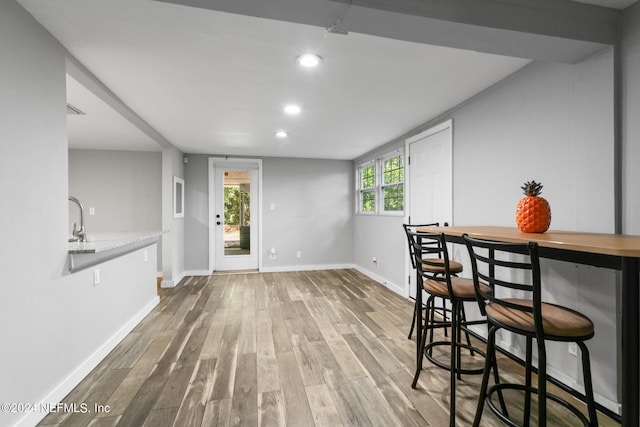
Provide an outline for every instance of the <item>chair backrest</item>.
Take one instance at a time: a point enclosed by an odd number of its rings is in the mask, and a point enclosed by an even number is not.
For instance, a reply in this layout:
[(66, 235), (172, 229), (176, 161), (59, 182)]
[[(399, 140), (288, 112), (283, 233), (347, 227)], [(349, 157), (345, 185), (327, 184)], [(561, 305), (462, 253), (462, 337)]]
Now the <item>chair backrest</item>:
[[(541, 284), (538, 246), (535, 242), (523, 243), (505, 243), (472, 238), (464, 233), (463, 238), (470, 254), (475, 291), (482, 314), (486, 314), (485, 305), (491, 303), (533, 314), (537, 335), (541, 337), (543, 333), (541, 311)], [(530, 300), (532, 303), (527, 305), (514, 303), (513, 298)], [(488, 290), (480, 287), (481, 283), (488, 285)]]
[[(412, 264), (413, 269), (416, 269), (417, 267), (415, 260), (415, 253), (414, 240), (411, 234), (417, 233), (417, 228), (422, 227), (438, 227), (440, 223), (436, 222), (437, 223), (421, 224), (402, 224), (406, 234), (408, 244), (410, 257)], [(422, 251), (423, 255), (429, 253), (433, 253), (440, 254), (441, 251), (439, 247), (429, 246), (425, 246)]]
[[(453, 293), (451, 281), (450, 261), (444, 233), (407, 232), (413, 246), (414, 257), (413, 261), (422, 280), (430, 280), (442, 283), (446, 286), (449, 295), (453, 299)], [(425, 257), (425, 250), (427, 254), (435, 253), (435, 247), (440, 255), (437, 259), (434, 257)]]

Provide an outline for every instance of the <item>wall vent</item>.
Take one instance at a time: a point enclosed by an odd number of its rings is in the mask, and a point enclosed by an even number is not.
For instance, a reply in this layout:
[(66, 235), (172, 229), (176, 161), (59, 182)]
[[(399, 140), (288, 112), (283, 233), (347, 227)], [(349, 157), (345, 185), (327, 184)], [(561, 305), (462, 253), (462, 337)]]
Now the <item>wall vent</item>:
[(67, 114), (70, 115), (85, 115), (85, 113), (76, 107), (68, 103), (67, 102), (66, 108), (67, 106)]

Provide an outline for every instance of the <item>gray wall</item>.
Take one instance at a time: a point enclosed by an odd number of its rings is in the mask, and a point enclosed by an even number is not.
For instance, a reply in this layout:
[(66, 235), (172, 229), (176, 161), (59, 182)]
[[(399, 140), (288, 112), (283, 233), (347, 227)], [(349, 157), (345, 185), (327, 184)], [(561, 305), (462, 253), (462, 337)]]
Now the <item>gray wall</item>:
[[(162, 155), (162, 276), (162, 287), (172, 287), (178, 284), (185, 275), (184, 261), (185, 257), (185, 217), (173, 218), (173, 198), (174, 194), (173, 183), (174, 176), (184, 179), (183, 153), (173, 146), (163, 148)], [(190, 185), (185, 182), (185, 189)]]
[(208, 175), (208, 155), (188, 155), (189, 162), (184, 165), (185, 181), (185, 251), (184, 255), (185, 271), (190, 272), (196, 272), (200, 273), (208, 271), (209, 265), (209, 210)]
[[(158, 231), (162, 229), (161, 213), (162, 187), (162, 156), (160, 152), (142, 152), (91, 150), (69, 150), (69, 194), (79, 198), (85, 209), (85, 224), (89, 232), (135, 231)], [(74, 205), (70, 205), (70, 220), (77, 221), (77, 210)], [(89, 207), (95, 207), (95, 215), (89, 216)]]
[[(553, 64), (537, 64), (527, 68), (453, 113), (454, 137), (454, 224), (463, 225), (477, 224), (515, 226), (515, 207), (522, 195), (519, 187), (527, 180), (534, 179), (544, 184), (543, 196), (550, 202), (552, 213), (551, 229), (614, 233), (613, 128), (613, 49), (609, 49), (575, 65)], [(544, 260), (543, 264), (545, 299), (576, 309), (590, 316), (596, 325), (596, 336), (589, 344), (594, 367), (595, 392), (612, 402), (617, 402), (615, 354), (611, 349), (616, 349), (616, 274), (611, 271)], [(580, 388), (582, 383), (579, 359), (568, 356), (567, 345), (552, 345), (549, 351), (549, 368), (553, 375)], [(505, 333), (501, 338), (502, 345), (517, 353), (524, 354), (524, 343)], [(455, 253), (456, 258), (467, 260), (466, 249), (457, 246)]]
[(520, 187), (524, 181), (534, 179), (544, 184), (543, 195), (549, 201), (552, 211), (551, 228), (597, 232), (614, 232), (613, 162), (612, 49), (575, 65), (553, 64), (540, 64), (529, 67), (453, 113), (454, 125), (454, 224), (515, 225), (515, 207), (522, 194)]
[[(284, 158), (263, 158), (263, 213), (261, 246), (263, 250), (262, 267), (268, 271), (302, 268), (350, 265), (353, 261), (352, 239), (353, 187), (353, 170), (351, 161), (329, 160), (315, 160)], [(185, 166), (186, 185), (185, 212), (185, 270), (200, 272), (208, 269), (208, 155), (188, 155), (189, 161)], [(273, 247), (277, 252), (276, 258), (270, 258), (269, 251)], [(297, 250), (303, 254), (301, 258), (296, 257)], [(275, 210), (270, 209), (271, 204), (275, 205)]]
[[(83, 150), (71, 149), (69, 153), (69, 194), (78, 198), (83, 205), (85, 224), (88, 234), (99, 232), (130, 231), (162, 231), (162, 179), (162, 154), (157, 152), (108, 151), (102, 150)], [(79, 215), (76, 205), (70, 203), (69, 228), (70, 234), (73, 221), (79, 223)], [(159, 243), (157, 258), (159, 262), (157, 269), (161, 272), (161, 247)], [(95, 215), (91, 216), (88, 212), (92, 206), (95, 210)]]
[(623, 163), (624, 167), (623, 178), (623, 232), (629, 234), (640, 235), (640, 222), (638, 215), (640, 208), (640, 192), (637, 185), (640, 181), (640, 170), (637, 166), (640, 158), (640, 115), (640, 4), (635, 4), (634, 6), (626, 10), (623, 18), (621, 51), (622, 61), (622, 83), (623, 145)]
[[(333, 160), (280, 159), (268, 158), (263, 160), (263, 269), (277, 269), (307, 266), (340, 265), (351, 264), (353, 260), (353, 234), (352, 227), (354, 184), (354, 174), (351, 161)], [(271, 259), (268, 252), (271, 247), (277, 250), (277, 258)], [(301, 251), (302, 257), (296, 258), (296, 251)], [(275, 210), (270, 210), (271, 203), (275, 205)]]
[[(0, 56), (3, 62), (0, 68), (0, 178), (5, 182), (0, 221), (1, 232), (0, 253), (4, 284), (0, 301), (0, 335), (3, 349), (0, 354), (0, 402), (56, 402), (63, 398), (93, 367), (123, 329), (123, 324), (139, 315), (141, 307), (157, 301), (153, 269), (142, 275), (129, 275), (131, 266), (142, 262), (141, 251), (101, 264), (101, 286), (93, 286), (91, 269), (68, 275), (67, 270), (69, 205), (68, 200), (68, 153), (66, 127), (65, 49), (22, 8), (14, 0), (0, 1)], [(0, 413), (0, 426), (16, 425), (24, 416), (23, 425), (33, 425), (45, 414), (35, 413)], [(138, 281), (149, 275), (151, 280), (143, 285)], [(156, 260), (152, 252), (147, 268)]]
[[(416, 130), (417, 133), (448, 118), (453, 118), (453, 223), (459, 225), (492, 225), (515, 226), (515, 207), (522, 196), (520, 187), (524, 181), (534, 179), (544, 184), (543, 196), (550, 201), (552, 212), (551, 228), (595, 232), (614, 232), (613, 129), (613, 49), (608, 49), (576, 65), (538, 63), (527, 67), (436, 120)], [(554, 289), (546, 291), (545, 298), (579, 310), (590, 316), (596, 324), (596, 336), (590, 344), (594, 366), (595, 392), (604, 397), (601, 401), (614, 410), (618, 398), (615, 360), (616, 336), (616, 272), (547, 261), (543, 265), (546, 283)], [(357, 265), (379, 273), (389, 285), (403, 284), (405, 246), (399, 219), (392, 217), (355, 216), (354, 251)], [(549, 352), (551, 373), (579, 389), (582, 382), (578, 360), (568, 356), (567, 345), (552, 345)], [(501, 344), (516, 353), (523, 354), (523, 343), (503, 335)], [(454, 257), (464, 262), (467, 277), (470, 271), (466, 249), (456, 245), (453, 251)], [(400, 140), (358, 160), (374, 157), (399, 145)], [(377, 254), (381, 262), (377, 270), (371, 267), (370, 257)], [(393, 271), (381, 270), (391, 262)]]

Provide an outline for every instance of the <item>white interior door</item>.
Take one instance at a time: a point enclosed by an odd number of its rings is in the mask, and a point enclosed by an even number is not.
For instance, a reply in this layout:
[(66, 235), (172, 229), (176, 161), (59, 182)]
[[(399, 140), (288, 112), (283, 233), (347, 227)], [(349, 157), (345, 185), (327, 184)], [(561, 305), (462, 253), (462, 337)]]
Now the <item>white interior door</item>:
[(259, 193), (258, 189), (259, 177), (259, 163), (248, 162), (243, 159), (234, 160), (224, 159), (212, 159), (210, 194), (213, 200), (210, 215), (211, 244), (213, 269), (218, 271), (235, 270), (258, 269), (258, 263)]
[[(452, 224), (453, 199), (452, 194), (452, 121), (449, 120), (407, 140), (406, 145), (406, 151), (409, 155), (408, 160), (409, 177), (408, 206), (409, 215), (408, 221), (413, 224), (438, 222), (442, 225), (446, 222)], [(415, 279), (407, 253), (407, 266), (411, 283)], [(415, 286), (409, 286), (409, 295), (415, 298)]]

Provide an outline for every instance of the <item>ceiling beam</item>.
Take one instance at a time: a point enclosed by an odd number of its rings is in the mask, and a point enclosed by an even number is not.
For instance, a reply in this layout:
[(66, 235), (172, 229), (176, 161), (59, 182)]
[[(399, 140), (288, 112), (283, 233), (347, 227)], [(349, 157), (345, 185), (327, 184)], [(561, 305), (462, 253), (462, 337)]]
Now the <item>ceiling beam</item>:
[(575, 63), (606, 47), (614, 44), (619, 14), (618, 10), (563, 0), (268, 0), (155, 0), (164, 2), (250, 16), (279, 20), (321, 27), (337, 33), (355, 32), (409, 41), (545, 61)]

